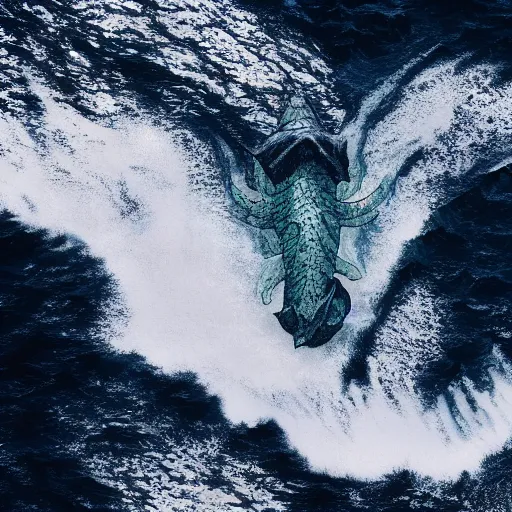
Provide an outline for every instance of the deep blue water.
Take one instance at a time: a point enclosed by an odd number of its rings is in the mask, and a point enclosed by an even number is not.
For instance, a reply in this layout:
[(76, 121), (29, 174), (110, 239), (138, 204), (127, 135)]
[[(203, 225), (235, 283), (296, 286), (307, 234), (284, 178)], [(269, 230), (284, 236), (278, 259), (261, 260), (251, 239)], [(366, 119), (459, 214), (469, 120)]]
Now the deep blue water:
[[(484, 459), (479, 473), (464, 472), (452, 481), (439, 482), (402, 469), (374, 481), (335, 477), (310, 471), (306, 458), (290, 446), (285, 433), (272, 419), (253, 426), (230, 423), (223, 414), (221, 398), (210, 393), (192, 372), (167, 374), (149, 364), (141, 354), (116, 352), (102, 334), (110, 304), (118, 304), (117, 316), (128, 321), (130, 312), (123, 310), (119, 283), (102, 260), (92, 255), (85, 241), (30, 226), (7, 209), (0, 214), (0, 508), (5, 511), (138, 510), (174, 510), (156, 506), (154, 480), (169, 467), (158, 461), (139, 476), (134, 468), (113, 475), (113, 468), (130, 460), (168, 452), (174, 447), (188, 447), (217, 436), (219, 444), (208, 460), (208, 473), (192, 462), (188, 478), (170, 472), (160, 490), (175, 486), (191, 503), (175, 510), (195, 510), (193, 485), (220, 490), (237, 499), (221, 510), (275, 510), (333, 512), (364, 510), (379, 511), (510, 511), (512, 452), (509, 444)], [(444, 395), (455, 418), (460, 412), (449, 391), (454, 385), (468, 391), (470, 406), (477, 410), (468, 387), (492, 393), (494, 384), (489, 370), (504, 372), (512, 357), (512, 270), (509, 263), (512, 246), (512, 172), (509, 166), (485, 173), (512, 153), (505, 145), (497, 152), (483, 155), (470, 179), (446, 180), (450, 192), (426, 222), (421, 235), (405, 244), (388, 286), (376, 306), (376, 321), (361, 334), (343, 377), (345, 386), (368, 384), (368, 360), (376, 351), (376, 334), (391, 313), (403, 304), (411, 287), (424, 285), (443, 303), (440, 356), (423, 362), (414, 372), (414, 386), (426, 410)], [(158, 15), (173, 16), (181, 9), (151, 0), (132, 2), (141, 9), (98, 3), (102, 12), (122, 13), (127, 20), (145, 17), (155, 32), (144, 37), (132, 26), (124, 24), (114, 38), (87, 22), (93, 14), (75, 8), (74, 3), (52, 1), (39, 3), (55, 18), (53, 22), (38, 16), (37, 3), (10, 1), (0, 4), (1, 47), (10, 56), (1, 61), (0, 111), (21, 120), (31, 138), (44, 150), (46, 142), (43, 124), (44, 107), (27, 78), (27, 68), (88, 120), (107, 123), (109, 116), (93, 105), (88, 95), (97, 83), (108, 87), (122, 114), (137, 118), (150, 114), (158, 124), (169, 115), (204, 141), (216, 134), (232, 145), (232, 151), (243, 159), (236, 140), (252, 143), (262, 137), (259, 123), (245, 117), (248, 108), (226, 102), (196, 77), (170, 70), (154, 60), (155, 34), (165, 33)], [(355, 1), (287, 0), (280, 2), (242, 0), (238, 5), (255, 14), (271, 35), (294, 31), (301, 45), (315, 45), (335, 72), (324, 97), (335, 91), (351, 119), (357, 114), (358, 105), (381, 81), (416, 56), (440, 42), (437, 51), (410, 71), (387, 101), (374, 112), (370, 122), (377, 123), (398, 104), (400, 87), (433, 63), (464, 55), (459, 71), (483, 61), (501, 65), (496, 86), (511, 80), (512, 6), (508, 1)], [(253, 490), (247, 493), (221, 468), (246, 464), (244, 479), (255, 489), (268, 490), (273, 499), (266, 502)], [(273, 112), (268, 90), (246, 85), (245, 94), (264, 112)], [(228, 68), (221, 63), (206, 68), (211, 78), (230, 83)], [(165, 44), (184, 44), (193, 55), (205, 51), (197, 41), (184, 43), (176, 36)], [(404, 163), (401, 173), (404, 179), (423, 154), (420, 150)], [(108, 477), (100, 479), (93, 462), (106, 461)], [(312, 99), (328, 124), (327, 108), (312, 91)], [(75, 64), (69, 48), (87, 58), (91, 66)], [(129, 198), (124, 201), (127, 217), (137, 210), (137, 202)], [(1, 155), (11, 152), (0, 136)], [(128, 496), (121, 487), (138, 490)]]
[[(66, 237), (52, 237), (42, 231), (29, 230), (6, 212), (1, 219), (2, 317), (2, 440), (2, 493), (4, 510), (124, 510), (118, 492), (94, 480), (82, 463), (83, 454), (105, 454), (114, 458), (140, 450), (164, 451), (170, 437), (173, 444), (188, 436), (201, 440), (214, 431), (223, 431), (219, 465), (225, 454), (243, 461), (256, 462), (294, 492), (276, 495), (291, 510), (377, 510), (388, 511), (410, 510), (410, 500), (415, 500), (415, 510), (485, 510), (490, 496), (506, 497), (510, 491), (510, 449), (506, 449), (487, 459), (479, 476), (463, 475), (457, 482), (435, 486), (404, 470), (373, 483), (331, 478), (309, 472), (304, 460), (288, 446), (282, 432), (273, 421), (252, 428), (230, 426), (223, 417), (218, 399), (208, 394), (191, 374), (165, 375), (157, 372), (138, 355), (116, 353), (91, 333), (101, 311), (100, 305), (112, 292), (112, 280), (99, 261), (91, 257), (78, 240), (65, 249)], [(508, 167), (486, 176), (480, 184), (438, 211), (428, 232), (408, 246), (404, 262), (383, 304), (383, 310), (400, 297), (400, 288), (407, 279), (431, 280), (449, 302), (451, 318), (443, 362), (419, 371), (417, 383), (427, 399), (446, 390), (448, 384), (467, 375), (481, 388), (489, 385), (484, 372), (494, 363), (490, 349), (497, 344), (509, 358), (510, 340), (499, 338), (491, 331), (494, 324), (510, 329), (509, 307), (512, 296), (508, 263), (512, 178)], [(231, 483), (220, 475), (212, 477), (208, 484), (229, 489)], [(144, 509), (145, 495), (136, 499), (136, 509)], [(483, 310), (470, 309), (475, 304), (489, 306)], [(249, 499), (240, 506), (250, 509)]]

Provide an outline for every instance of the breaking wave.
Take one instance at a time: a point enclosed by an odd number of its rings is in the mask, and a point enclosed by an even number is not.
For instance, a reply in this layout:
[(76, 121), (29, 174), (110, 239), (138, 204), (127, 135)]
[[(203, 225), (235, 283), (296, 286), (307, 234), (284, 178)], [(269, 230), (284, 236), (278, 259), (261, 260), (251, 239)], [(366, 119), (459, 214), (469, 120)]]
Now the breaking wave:
[[(8, 116), (3, 117), (2, 204), (26, 223), (84, 239), (93, 254), (102, 258), (119, 285), (126, 313), (114, 327), (111, 342), (121, 350), (136, 351), (167, 372), (193, 370), (212, 393), (220, 396), (228, 419), (252, 424), (273, 417), (287, 433), (290, 442), (308, 459), (313, 468), (333, 474), (373, 479), (400, 467), (439, 478), (456, 477), (462, 470), (476, 470), (484, 455), (499, 449), (511, 434), (510, 386), (504, 373), (494, 372), (495, 393), (472, 391), (470, 396), (479, 406), (475, 412), (467, 403), (468, 397), (455, 386), (451, 391), (461, 416), (457, 421), (441, 397), (433, 409), (426, 411), (415, 392), (411, 375), (424, 359), (434, 359), (440, 348), (439, 329), (444, 307), (426, 288), (416, 286), (406, 294), (407, 300), (389, 314), (376, 333), (375, 350), (370, 360), (370, 384), (362, 388), (353, 383), (345, 394), (342, 389), (342, 373), (351, 356), (352, 339), (375, 320), (373, 306), (385, 289), (405, 243), (418, 235), (431, 212), (483, 166), (480, 149), (483, 144), (498, 162), (506, 157), (501, 151), (508, 133), (510, 88), (491, 89), (492, 68), (472, 66), (461, 75), (455, 71), (456, 63), (450, 62), (423, 71), (407, 85), (400, 102), (370, 133), (367, 147), (368, 183), (399, 167), (416, 148), (423, 148), (423, 156), (399, 182), (398, 188), (377, 229), (367, 234), (367, 240), (352, 243), (353, 252), (365, 260), (366, 278), (346, 285), (356, 301), (344, 333), (323, 349), (294, 351), (287, 335), (276, 327), (272, 311), (278, 310), (279, 296), (268, 309), (260, 305), (254, 291), (261, 258), (254, 250), (248, 233), (231, 219), (215, 165), (207, 164), (210, 149), (187, 132), (158, 128), (148, 119), (119, 119), (111, 128), (87, 120), (70, 107), (56, 103), (48, 89), (34, 81), (31, 88), (44, 105), (40, 136), (44, 144), (33, 141), (23, 124)], [(453, 146), (478, 134), (479, 142), (473, 151), (458, 151)], [(496, 113), (492, 123), (486, 122), (492, 104)], [(203, 171), (199, 182), (192, 179), (198, 167)]]

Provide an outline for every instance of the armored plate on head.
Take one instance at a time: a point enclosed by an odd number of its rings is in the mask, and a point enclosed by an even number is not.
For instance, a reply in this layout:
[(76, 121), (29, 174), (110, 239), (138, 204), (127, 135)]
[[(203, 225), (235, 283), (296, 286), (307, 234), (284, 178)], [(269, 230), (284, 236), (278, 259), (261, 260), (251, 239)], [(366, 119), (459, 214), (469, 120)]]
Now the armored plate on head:
[(255, 151), (254, 155), (274, 185), (281, 183), (289, 177), (302, 162), (313, 161), (327, 171), (329, 175), (336, 184), (342, 181), (349, 181), (348, 167), (349, 163), (346, 150), (346, 143), (341, 143), (334, 137), (322, 130), (321, 124), (313, 110), (302, 96), (294, 96), (282, 117), (277, 131), (268, 138), (262, 146)]

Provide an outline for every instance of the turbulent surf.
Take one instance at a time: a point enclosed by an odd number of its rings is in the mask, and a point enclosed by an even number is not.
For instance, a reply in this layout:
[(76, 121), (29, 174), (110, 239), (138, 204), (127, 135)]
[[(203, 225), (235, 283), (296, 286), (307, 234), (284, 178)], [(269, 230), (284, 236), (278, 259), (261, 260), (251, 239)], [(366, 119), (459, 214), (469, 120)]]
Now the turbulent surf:
[(245, 510), (304, 512), (439, 510), (454, 512), (502, 512), (510, 510), (512, 453), (512, 277), (509, 264), (512, 226), (512, 107), (510, 2), (419, 0), (287, 0), (281, 3), (246, 0), (5, 0), (0, 3), (0, 371), (0, 487), (5, 511), (132, 510), (222, 512)]

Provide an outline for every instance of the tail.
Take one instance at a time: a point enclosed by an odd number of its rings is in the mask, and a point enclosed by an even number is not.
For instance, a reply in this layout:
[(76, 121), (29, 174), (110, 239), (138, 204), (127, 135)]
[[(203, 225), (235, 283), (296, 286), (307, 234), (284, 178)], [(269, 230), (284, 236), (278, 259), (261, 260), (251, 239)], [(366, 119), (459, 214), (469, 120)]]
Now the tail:
[(333, 283), (326, 297), (320, 304), (317, 311), (314, 316), (313, 320), (309, 321), (298, 315), (292, 305), (285, 306), (281, 311), (275, 314), (283, 329), (293, 335), (295, 348), (298, 348), (302, 346), (315, 347), (321, 346), (331, 340), (334, 335), (343, 327), (344, 320), (350, 311), (351, 307), (351, 301), (348, 293), (338, 279), (334, 278)]

